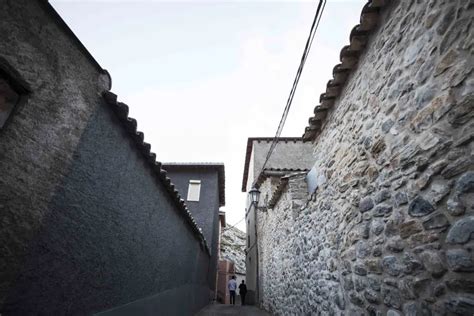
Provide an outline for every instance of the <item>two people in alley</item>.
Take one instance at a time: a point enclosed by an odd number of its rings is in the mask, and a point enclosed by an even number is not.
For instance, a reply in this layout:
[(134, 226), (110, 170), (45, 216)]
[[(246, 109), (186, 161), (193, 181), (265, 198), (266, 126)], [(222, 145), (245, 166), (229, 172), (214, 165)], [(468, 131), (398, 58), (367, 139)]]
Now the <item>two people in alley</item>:
[[(235, 276), (232, 276), (228, 283), (228, 287), (230, 295), (230, 304), (231, 304), (235, 305), (235, 301), (237, 286), (237, 281), (235, 280)], [(243, 279), (242, 282), (239, 286), (239, 293), (241, 297), (241, 304), (245, 306), (245, 297), (247, 292), (247, 288)]]

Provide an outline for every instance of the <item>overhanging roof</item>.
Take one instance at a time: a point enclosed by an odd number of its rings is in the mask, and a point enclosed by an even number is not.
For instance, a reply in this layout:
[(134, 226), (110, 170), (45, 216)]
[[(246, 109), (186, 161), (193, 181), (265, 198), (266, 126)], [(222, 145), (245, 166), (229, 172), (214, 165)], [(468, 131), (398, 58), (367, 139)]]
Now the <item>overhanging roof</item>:
[[(247, 143), (245, 161), (244, 168), (242, 186), (242, 192), (246, 192), (246, 186), (248, 178), (249, 167), (251, 154), (254, 140), (255, 141), (260, 142), (272, 142), (274, 139), (274, 137), (249, 137)], [(303, 138), (301, 137), (280, 137), (279, 139), (278, 137), (278, 142), (304, 142)]]

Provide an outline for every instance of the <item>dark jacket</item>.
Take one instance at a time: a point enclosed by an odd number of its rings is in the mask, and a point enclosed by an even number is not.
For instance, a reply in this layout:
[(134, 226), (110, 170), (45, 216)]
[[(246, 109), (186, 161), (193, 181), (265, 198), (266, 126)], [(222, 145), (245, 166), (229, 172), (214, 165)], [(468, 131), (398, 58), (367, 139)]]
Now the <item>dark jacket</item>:
[(245, 294), (247, 293), (247, 289), (246, 285), (242, 283), (242, 284), (239, 285), (239, 293), (241, 294)]

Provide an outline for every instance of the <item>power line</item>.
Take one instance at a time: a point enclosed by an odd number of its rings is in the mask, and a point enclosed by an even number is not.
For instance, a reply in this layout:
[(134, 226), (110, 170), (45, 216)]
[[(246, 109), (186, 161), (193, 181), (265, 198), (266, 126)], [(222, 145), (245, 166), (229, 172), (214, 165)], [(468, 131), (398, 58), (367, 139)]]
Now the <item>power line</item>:
[(223, 232), (231, 228), (236, 228), (236, 224), (237, 225), (243, 221), (244, 219), (245, 221), (245, 215), (244, 217), (239, 220), (239, 221), (232, 225), (229, 224), (225, 225), (230, 227), (226, 227), (221, 231)]
[(291, 89), (280, 121), (274, 138), (268, 152), (265, 160), (259, 173), (259, 175), (264, 171), (265, 167), (271, 156), (276, 146), (278, 139), (280, 136), (286, 121), (287, 116), (293, 100), (300, 78), (310, 50), (312, 45), (313, 40), (318, 27), (323, 12), (326, 4), (326, 0), (319, 0), (319, 2), (314, 19), (313, 20), (310, 31), (297, 72)]

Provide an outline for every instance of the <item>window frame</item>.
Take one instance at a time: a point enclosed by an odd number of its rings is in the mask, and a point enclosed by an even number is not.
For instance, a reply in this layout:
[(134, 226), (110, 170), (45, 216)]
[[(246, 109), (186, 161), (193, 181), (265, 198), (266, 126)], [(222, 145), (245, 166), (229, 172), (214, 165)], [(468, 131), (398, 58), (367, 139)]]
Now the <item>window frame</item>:
[[(202, 183), (201, 180), (195, 180), (191, 179), (188, 184), (187, 201), (194, 202), (199, 202), (200, 200), (200, 195)], [(195, 188), (197, 188), (197, 192), (192, 190), (193, 186)]]

